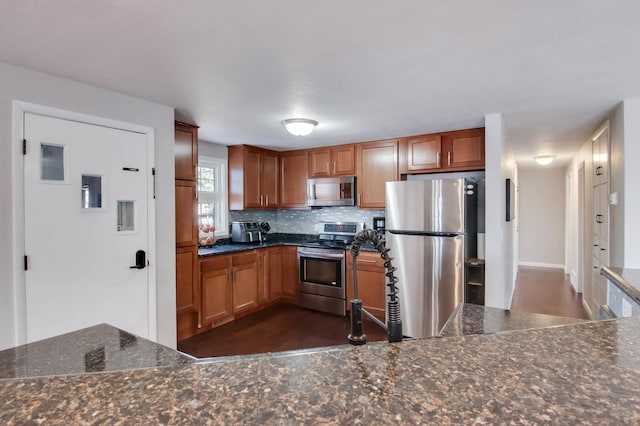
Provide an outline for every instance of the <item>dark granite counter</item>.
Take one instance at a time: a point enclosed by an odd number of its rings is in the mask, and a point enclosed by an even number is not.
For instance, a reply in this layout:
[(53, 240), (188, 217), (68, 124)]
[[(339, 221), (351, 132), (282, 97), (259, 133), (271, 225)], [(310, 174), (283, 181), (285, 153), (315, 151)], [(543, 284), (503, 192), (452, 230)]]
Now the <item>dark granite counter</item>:
[[(298, 246), (318, 238), (318, 234), (297, 234), (275, 233), (266, 235), (263, 243), (233, 243), (227, 238), (219, 240), (211, 247), (202, 247), (198, 249), (198, 254), (200, 258), (216, 255), (234, 253), (249, 250), (258, 249), (282, 245), (293, 245)], [(373, 245), (367, 241), (362, 246), (362, 251), (376, 251)]]
[(99, 423), (144, 424), (188, 423), (241, 424), (442, 424), (640, 424), (640, 317), (614, 320), (582, 323), (555, 327), (448, 338), (416, 339), (394, 344), (380, 342), (358, 347), (343, 346), (299, 353), (285, 353), (174, 367), (80, 375), (0, 381), (0, 423), (95, 424)]
[(106, 324), (101, 324), (95, 326), (13, 348), (0, 351), (0, 380), (7, 379), (104, 372), (162, 367), (176, 367), (191, 363), (196, 359)]
[(640, 304), (640, 270), (636, 269), (612, 267), (605, 267), (607, 266), (601, 268), (601, 274), (606, 277), (609, 281), (613, 283), (638, 304)]
[(262, 243), (232, 243), (229, 238), (218, 240), (212, 247), (200, 248), (198, 251), (199, 257), (205, 257), (215, 255), (233, 253), (248, 250), (271, 247), (281, 245), (300, 245), (311, 240), (319, 238), (314, 234), (297, 234), (276, 233), (272, 234), (266, 234)]
[(541, 314), (511, 311), (471, 304), (460, 304), (445, 325), (440, 335), (450, 337), (477, 334), (490, 334), (504, 331), (547, 327), (585, 322), (587, 320)]

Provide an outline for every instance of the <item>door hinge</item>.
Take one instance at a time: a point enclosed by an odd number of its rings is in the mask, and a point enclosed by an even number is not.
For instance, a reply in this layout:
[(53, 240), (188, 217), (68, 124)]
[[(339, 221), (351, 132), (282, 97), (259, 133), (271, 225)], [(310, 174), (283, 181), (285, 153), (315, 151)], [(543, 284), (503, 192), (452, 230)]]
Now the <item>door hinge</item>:
[(153, 186), (153, 199), (157, 198), (156, 197), (156, 177), (155, 168), (152, 168), (152, 172)]
[(22, 143), (23, 147), (22, 146), (23, 151), (23, 155), (26, 155), (27, 151), (27, 143), (26, 139), (23, 139)]
[(24, 270), (27, 271), (28, 269), (28, 256), (26, 255), (24, 255)]

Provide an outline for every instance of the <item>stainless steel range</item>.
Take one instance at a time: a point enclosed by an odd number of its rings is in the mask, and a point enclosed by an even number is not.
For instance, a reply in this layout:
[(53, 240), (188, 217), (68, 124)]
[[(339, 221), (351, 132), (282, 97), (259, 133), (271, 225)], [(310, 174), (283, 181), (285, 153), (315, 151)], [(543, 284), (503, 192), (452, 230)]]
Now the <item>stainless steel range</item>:
[(298, 268), (299, 272), (298, 295), (298, 305), (307, 308), (339, 315), (346, 315), (346, 295), (345, 250), (355, 237), (364, 227), (364, 223), (346, 222), (320, 223), (320, 234), (317, 240), (309, 241), (298, 248)]

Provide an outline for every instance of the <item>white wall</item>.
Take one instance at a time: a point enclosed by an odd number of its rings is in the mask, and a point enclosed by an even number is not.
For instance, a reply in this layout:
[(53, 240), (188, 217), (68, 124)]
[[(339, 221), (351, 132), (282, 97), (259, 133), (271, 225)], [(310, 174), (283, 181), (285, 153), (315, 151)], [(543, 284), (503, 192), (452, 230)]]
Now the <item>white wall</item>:
[(609, 211), (610, 231), (610, 239), (609, 243), (610, 253), (610, 265), (620, 267), (624, 266), (625, 234), (625, 165), (624, 122), (623, 118), (624, 114), (624, 104), (621, 102), (614, 111), (609, 120), (610, 132), (610, 179), (609, 183), (610, 193), (618, 193), (618, 205), (610, 205)]
[(518, 168), (519, 198), (520, 202), (518, 210), (519, 216), (519, 265), (563, 268), (565, 261), (564, 245), (565, 227), (565, 167), (545, 167), (541, 166), (534, 168)]
[(505, 221), (506, 201), (506, 178), (512, 178), (517, 186), (517, 170), (506, 132), (506, 128), (501, 114), (490, 114), (485, 116), (486, 200), (486, 216), (485, 221), (486, 227), (485, 256), (486, 260), (485, 279), (485, 306), (509, 310), (515, 283), (515, 270), (517, 263), (518, 247), (517, 222), (520, 213), (516, 210), (516, 220), (509, 222)]
[(0, 349), (15, 346), (19, 331), (23, 334), (25, 330), (18, 330), (18, 316), (23, 314), (15, 305), (18, 281), (21, 274), (22, 256), (14, 257), (14, 247), (24, 249), (24, 242), (12, 228), (14, 215), (23, 212), (20, 205), (22, 194), (13, 193), (14, 184), (21, 178), (18, 170), (12, 169), (13, 157), (18, 151), (14, 148), (21, 142), (15, 139), (13, 131), (12, 103), (16, 100), (153, 128), (155, 132), (156, 200), (157, 306), (157, 342), (172, 347), (176, 347), (175, 290), (175, 219), (174, 196), (174, 113), (171, 107), (158, 104), (26, 69), (0, 63), (0, 201)]
[(640, 219), (640, 191), (636, 187), (640, 179), (640, 169), (638, 165), (640, 160), (640, 97), (623, 101), (623, 117), (624, 159), (627, 165), (624, 169), (624, 180), (626, 184), (624, 194), (624, 268), (640, 268)]
[(198, 155), (227, 160), (228, 158), (228, 151), (227, 146), (209, 142), (203, 141), (199, 141), (198, 146)]

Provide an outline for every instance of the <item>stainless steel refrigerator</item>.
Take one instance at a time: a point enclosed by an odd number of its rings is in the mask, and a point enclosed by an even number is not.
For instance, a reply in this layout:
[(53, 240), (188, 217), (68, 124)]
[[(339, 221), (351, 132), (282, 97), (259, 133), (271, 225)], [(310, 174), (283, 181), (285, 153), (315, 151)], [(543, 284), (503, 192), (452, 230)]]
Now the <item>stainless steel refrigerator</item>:
[(386, 182), (386, 241), (397, 272), (401, 316), (403, 323), (403, 335), (411, 337), (426, 337), (438, 335), (457, 305), (464, 302), (465, 260), (475, 256), (476, 246), (477, 206), (476, 183), (463, 179), (436, 179), (416, 181)]

